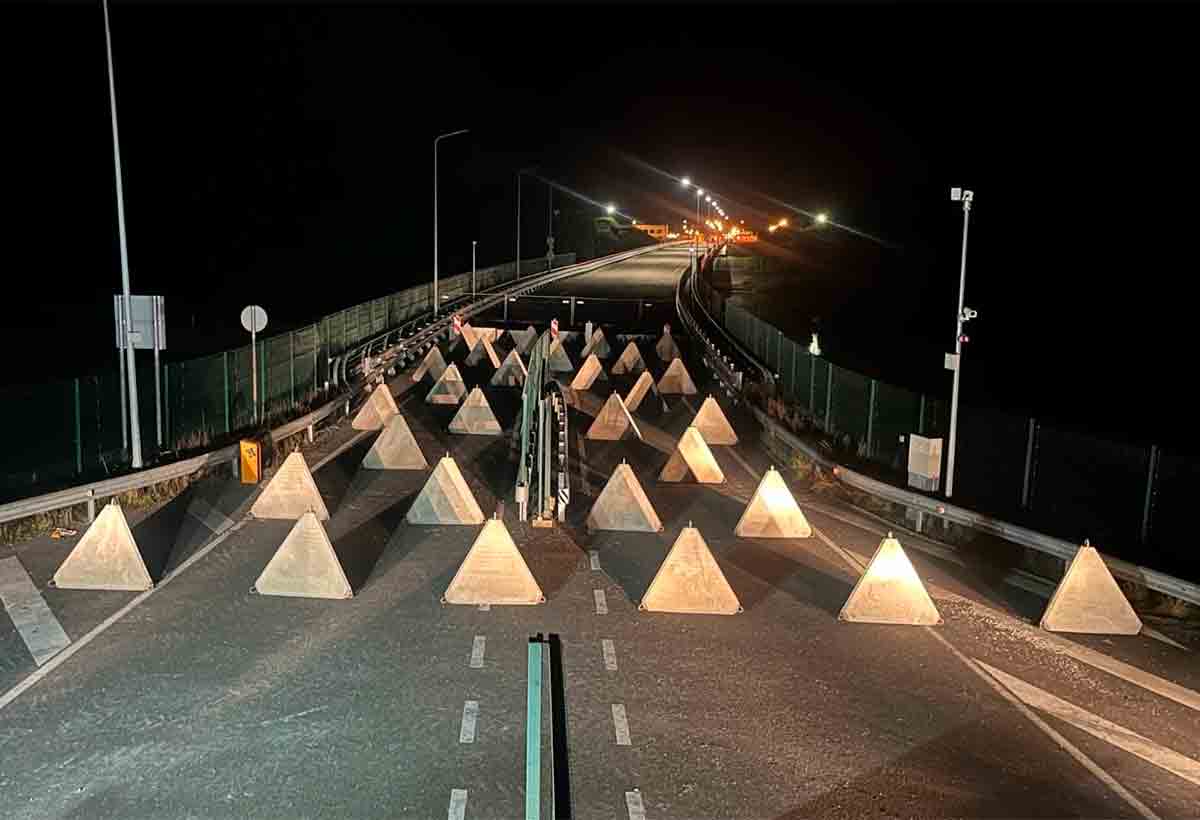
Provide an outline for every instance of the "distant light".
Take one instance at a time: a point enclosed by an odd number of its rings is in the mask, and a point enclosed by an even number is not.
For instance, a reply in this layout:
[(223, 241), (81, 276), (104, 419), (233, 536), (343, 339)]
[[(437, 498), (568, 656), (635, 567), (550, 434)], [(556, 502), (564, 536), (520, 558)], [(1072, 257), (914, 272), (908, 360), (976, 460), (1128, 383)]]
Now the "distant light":
[(614, 205), (610, 204), (606, 206), (606, 211), (609, 215), (614, 213), (616, 209)]
[(682, 186), (686, 188), (690, 185), (690, 178), (688, 177), (683, 177), (681, 181)]
[(822, 212), (817, 215), (816, 220), (819, 224), (825, 224), (828, 220), (828, 215)]
[(779, 225), (782, 226), (787, 226), (788, 222), (786, 218), (780, 220)]
[(777, 225), (770, 225), (768, 229), (768, 231), (773, 233), (777, 229)]
[(701, 188), (697, 188), (697, 195), (698, 197), (704, 195), (704, 190)]
[(711, 197), (710, 196), (706, 196), (705, 199), (706, 203), (711, 203), (712, 201)]

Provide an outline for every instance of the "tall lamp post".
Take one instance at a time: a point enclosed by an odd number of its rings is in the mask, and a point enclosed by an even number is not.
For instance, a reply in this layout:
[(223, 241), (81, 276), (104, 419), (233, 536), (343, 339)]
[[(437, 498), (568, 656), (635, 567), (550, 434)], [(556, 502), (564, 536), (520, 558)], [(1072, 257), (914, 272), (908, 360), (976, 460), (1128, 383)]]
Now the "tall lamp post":
[(462, 129), (437, 136), (434, 141), (434, 195), (433, 199), (434, 219), (434, 234), (433, 239), (434, 247), (433, 286), (433, 316), (437, 317), (439, 305), (438, 280), (439, 272), (438, 266), (439, 254), (438, 229), (438, 145), (441, 140), (450, 137), (467, 133), (470, 129)]
[(107, 0), (102, 0), (105, 30), (106, 51), (115, 173), (115, 181), (122, 280), (123, 310), (123, 326), (120, 332), (126, 360), (121, 367), (128, 369), (128, 386), (130, 411), (131, 467), (139, 470), (143, 465), (141, 445), (136, 365), (134, 348), (129, 339), (131, 316), (131, 292), (124, 216), (122, 171), (119, 146), (110, 30)]
[(973, 198), (973, 191), (959, 188), (951, 188), (951, 201), (961, 201), (963, 206), (963, 226), (958, 305), (956, 324), (955, 353), (952, 360), (953, 382), (947, 465), (946, 497), (951, 498), (953, 489), (954, 467), (957, 427), (958, 397), (960, 380), (962, 344), (967, 338), (963, 332), (965, 323), (977, 316), (977, 311), (964, 307), (964, 296), (969, 216)]

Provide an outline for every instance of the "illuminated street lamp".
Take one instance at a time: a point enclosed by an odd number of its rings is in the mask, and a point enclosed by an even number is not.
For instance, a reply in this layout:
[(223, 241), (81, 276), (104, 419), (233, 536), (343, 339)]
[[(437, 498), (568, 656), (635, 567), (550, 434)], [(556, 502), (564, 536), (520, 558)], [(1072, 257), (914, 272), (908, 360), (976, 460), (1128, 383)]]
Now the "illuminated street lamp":
[(616, 207), (612, 204), (608, 204), (605, 209), (607, 214), (611, 215), (611, 214), (615, 213)]
[(433, 236), (434, 244), (433, 289), (433, 316), (437, 317), (439, 304), (438, 299), (438, 275), (439, 271), (438, 264), (438, 144), (442, 139), (468, 133), (468, 129), (461, 129), (443, 134), (436, 137), (433, 144), (434, 186), (433, 208), (434, 212), (434, 232)]
[(951, 498), (953, 488), (955, 449), (956, 443), (958, 400), (961, 364), (962, 344), (967, 338), (964, 334), (964, 323), (977, 316), (977, 311), (964, 307), (964, 296), (969, 216), (973, 199), (973, 191), (955, 187), (951, 189), (951, 201), (961, 201), (963, 208), (963, 226), (958, 306), (956, 325), (955, 355), (946, 357), (948, 367), (952, 362), (953, 380), (947, 463), (946, 497)]
[(681, 181), (681, 185), (685, 188), (689, 187), (690, 183), (690, 177), (683, 177)]
[(817, 224), (826, 224), (828, 220), (828, 215), (823, 212), (817, 214), (816, 219)]
[(787, 218), (783, 218), (779, 221), (779, 225), (782, 227), (786, 227), (788, 224)]

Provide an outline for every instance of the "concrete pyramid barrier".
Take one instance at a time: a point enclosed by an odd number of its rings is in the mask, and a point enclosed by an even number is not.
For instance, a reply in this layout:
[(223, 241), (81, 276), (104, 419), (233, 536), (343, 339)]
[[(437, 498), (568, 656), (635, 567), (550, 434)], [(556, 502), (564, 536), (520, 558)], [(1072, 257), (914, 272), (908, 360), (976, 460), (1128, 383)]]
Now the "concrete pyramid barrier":
[(615, 468), (588, 515), (587, 526), (589, 530), (599, 530), (641, 532), (662, 532), (663, 525), (631, 467), (624, 461)]
[(490, 340), (485, 337), (479, 339), (478, 343), (467, 357), (466, 364), (473, 366), (477, 365), (486, 359), (495, 368), (499, 368), (500, 364), (500, 360)]
[(533, 605), (545, 602), (543, 593), (503, 522), (498, 517), (487, 521), (452, 580), (441, 600), (445, 603), (467, 605)]
[(483, 523), (484, 517), (471, 491), (454, 460), (447, 455), (439, 461), (426, 483), (406, 514), (406, 519), (410, 524), (429, 525), (477, 525)]
[(659, 480), (666, 482), (680, 482), (691, 480), (699, 483), (724, 484), (725, 478), (722, 471), (700, 433), (694, 427), (688, 427), (679, 440), (675, 449), (660, 473)]
[[(452, 351), (464, 348), (469, 352), (473, 351), (478, 343), (479, 339), (472, 326), (468, 323), (464, 322), (461, 326), (460, 330), (456, 338), (452, 341), (451, 346)], [(451, 328), (451, 330), (452, 337), (455, 334)]]
[(571, 383), (571, 388), (575, 390), (589, 390), (598, 377), (604, 376), (604, 369), (596, 355), (593, 353), (588, 355), (584, 362), (580, 367)]
[(457, 405), (467, 393), (467, 389), (456, 364), (450, 364), (445, 370), (442, 375), (435, 383), (426, 397), (426, 403), (435, 404), (450, 404)]
[(630, 428), (640, 440), (641, 434), (617, 392), (613, 392), (603, 406), (586, 433), (585, 438), (592, 440), (620, 440)]
[(330, 516), (302, 453), (298, 449), (288, 456), (251, 507), (250, 514), (256, 518), (296, 520), (311, 509), (321, 521), (329, 520)]
[(680, 358), (675, 358), (671, 362), (663, 376), (659, 381), (657, 386), (660, 394), (675, 394), (694, 395), (698, 390)]
[(345, 599), (353, 596), (353, 591), (321, 521), (310, 511), (301, 516), (256, 581), (253, 590), (259, 594), (285, 596), (336, 599)]
[(744, 611), (739, 601), (699, 531), (689, 523), (679, 535), (639, 604), (639, 610), (673, 613), (731, 615)]
[(121, 508), (114, 500), (105, 506), (54, 574), (52, 582), (55, 587), (66, 589), (82, 589), (124, 591), (143, 591), (152, 588), (153, 582)]
[(736, 536), (749, 538), (807, 538), (812, 536), (812, 529), (778, 471), (771, 467), (763, 477), (735, 528)]
[(435, 382), (440, 379), (446, 369), (446, 363), (438, 346), (432, 346), (418, 367), (411, 376), (412, 382), (419, 382), (427, 372)]
[(652, 391), (657, 392), (657, 388), (651, 375), (647, 369), (643, 371), (629, 392), (624, 401), (627, 408), (631, 413), (636, 411), (647, 394)]
[(612, 373), (616, 375), (640, 373), (646, 371), (646, 365), (635, 343), (630, 341), (612, 368)]
[(575, 369), (563, 346), (562, 340), (560, 339), (552, 342), (548, 352), (547, 364), (551, 372), (567, 373), (571, 372)]
[(500, 435), (502, 430), (482, 390), (477, 385), (470, 393), (450, 423), (449, 430), (454, 433), (472, 435)]
[(941, 624), (942, 618), (899, 542), (890, 533), (881, 542), (865, 571), (856, 584), (838, 616), (842, 621), (884, 624), (929, 626)]
[(528, 355), (538, 338), (536, 330), (531, 326), (523, 330), (510, 329), (508, 333), (513, 343), (516, 350), (523, 355)]
[(656, 353), (659, 359), (664, 362), (668, 362), (681, 357), (681, 352), (669, 331), (664, 333), (663, 337), (656, 343), (655, 348)]
[(489, 381), (492, 386), (518, 387), (523, 386), (527, 377), (527, 369), (516, 348), (513, 348), (508, 354)]
[(383, 432), (376, 440), (362, 461), (361, 467), (368, 469), (428, 469), (428, 464), (404, 417), (398, 413), (388, 423)]
[(602, 329), (597, 329), (592, 335), (581, 352), (580, 357), (586, 357), (590, 355), (595, 355), (599, 358), (608, 358), (611, 354), (611, 348), (607, 341)]
[(380, 430), (395, 416), (399, 414), (399, 410), (389, 388), (382, 382), (375, 389), (356, 415), (352, 423), (352, 428), (358, 430)]
[(1142, 630), (1142, 623), (1112, 575), (1098, 551), (1086, 540), (1072, 560), (1044, 612), (1040, 624), (1043, 629), (1056, 632), (1111, 635), (1136, 635)]
[(494, 345), (502, 332), (499, 328), (487, 327), (479, 327), (471, 326), (479, 342), (485, 340)]
[(715, 399), (710, 395), (705, 400), (690, 425), (698, 430), (709, 445), (737, 445), (738, 437)]

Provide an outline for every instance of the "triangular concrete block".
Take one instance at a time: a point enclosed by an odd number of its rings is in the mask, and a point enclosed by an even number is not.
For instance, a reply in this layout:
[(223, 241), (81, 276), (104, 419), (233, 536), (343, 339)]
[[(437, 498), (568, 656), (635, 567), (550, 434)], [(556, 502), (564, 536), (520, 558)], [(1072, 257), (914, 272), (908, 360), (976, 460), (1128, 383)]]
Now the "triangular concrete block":
[(649, 371), (644, 370), (639, 377), (624, 400), (627, 408), (631, 413), (636, 411), (647, 394), (652, 391), (657, 391), (654, 381)]
[(498, 328), (486, 327), (479, 327), (471, 326), (478, 340), (482, 341), (486, 340), (494, 346), (502, 331)]
[(571, 383), (571, 388), (575, 390), (588, 390), (599, 376), (603, 376), (604, 372), (603, 367), (596, 355), (593, 353), (588, 355), (584, 362), (580, 367)]
[(688, 427), (679, 440), (675, 449), (660, 473), (659, 480), (667, 482), (680, 482), (692, 480), (698, 483), (708, 483), (715, 484), (724, 483), (725, 478), (721, 469), (700, 433), (694, 427)]
[(616, 375), (640, 373), (646, 371), (646, 365), (635, 343), (630, 341), (612, 368), (612, 373)]
[(485, 337), (479, 339), (478, 343), (466, 359), (466, 364), (473, 366), (477, 365), (486, 360), (495, 368), (500, 367), (500, 360), (490, 340)]
[(574, 367), (563, 346), (562, 339), (552, 341), (548, 354), (547, 363), (551, 372), (556, 372), (565, 373), (574, 371)]
[(352, 422), (352, 428), (358, 430), (378, 430), (383, 428), (399, 411), (390, 390), (386, 384), (380, 383), (357, 414)]
[(592, 335), (583, 349), (580, 354), (582, 358), (593, 354), (600, 358), (608, 358), (611, 354), (611, 348), (609, 345), (602, 329), (597, 329)]
[(615, 469), (588, 515), (587, 525), (590, 530), (601, 530), (647, 532), (660, 532), (664, 527), (631, 467), (623, 461)]
[(452, 580), (442, 599), (444, 603), (468, 605), (531, 605), (545, 602), (544, 595), (502, 520), (494, 518), (487, 521)]
[(353, 591), (323, 525), (312, 512), (306, 512), (296, 523), (256, 581), (254, 591), (260, 594), (299, 597), (342, 599), (353, 597)]
[(296, 520), (311, 509), (321, 521), (328, 520), (330, 516), (302, 453), (297, 449), (288, 456), (251, 507), (250, 514), (256, 518)]
[(376, 440), (362, 461), (362, 467), (368, 469), (428, 469), (428, 464), (406, 421), (402, 415), (398, 414), (391, 419), (381, 435)]
[(663, 376), (659, 381), (657, 386), (660, 394), (677, 394), (694, 395), (698, 390), (680, 358), (675, 358), (671, 362)]
[(425, 401), (431, 404), (458, 404), (467, 393), (467, 389), (456, 364), (450, 364), (430, 390)]
[(856, 584), (838, 616), (842, 621), (902, 625), (936, 625), (942, 623), (942, 618), (899, 542), (890, 533), (881, 542), (866, 569)]
[(484, 517), (470, 489), (453, 459), (448, 456), (440, 460), (406, 514), (406, 519), (410, 524), (429, 525), (477, 525), (483, 523)]
[(737, 445), (738, 437), (715, 399), (710, 395), (705, 400), (691, 423), (701, 434), (707, 443), (711, 445)]
[(620, 440), (626, 432), (632, 429), (637, 438), (641, 440), (641, 434), (617, 392), (613, 392), (603, 406), (586, 433), (585, 438), (592, 440)]
[(411, 376), (412, 382), (419, 382), (427, 372), (435, 382), (440, 379), (446, 369), (446, 363), (438, 346), (432, 346), (418, 367)]
[(54, 586), (64, 589), (84, 589), (126, 591), (143, 591), (151, 588), (153, 583), (141, 553), (137, 546), (122, 510), (114, 501), (105, 506), (57, 570), (52, 578)]
[(450, 423), (449, 430), (454, 433), (473, 435), (501, 435), (502, 429), (480, 387), (474, 387)]
[(1142, 623), (1096, 549), (1086, 542), (1076, 553), (1045, 610), (1040, 624), (1043, 629), (1056, 632), (1114, 635), (1136, 635), (1142, 630)]
[(497, 387), (504, 386), (510, 387), (517, 386), (523, 386), (527, 377), (527, 369), (516, 348), (513, 348), (490, 379), (490, 384)]
[(538, 337), (536, 330), (531, 325), (524, 330), (509, 329), (508, 333), (513, 342), (515, 348), (520, 354), (527, 355), (531, 350)]
[(668, 362), (681, 357), (681, 351), (668, 331), (656, 344), (655, 349), (656, 353), (661, 361)]
[[(469, 352), (474, 350), (479, 340), (477, 335), (472, 327), (469, 323), (463, 323), (457, 336), (451, 343), (451, 350), (457, 350), (461, 347), (466, 349)], [(454, 335), (453, 329), (451, 332), (452, 336)]]
[(807, 538), (812, 536), (811, 527), (787, 487), (780, 473), (771, 467), (763, 477), (751, 500), (745, 509), (735, 529), (736, 536), (750, 538)]
[(715, 558), (698, 530), (690, 525), (682, 530), (647, 590), (639, 606), (639, 610), (688, 614), (707, 614), (730, 615), (742, 612), (742, 607)]

